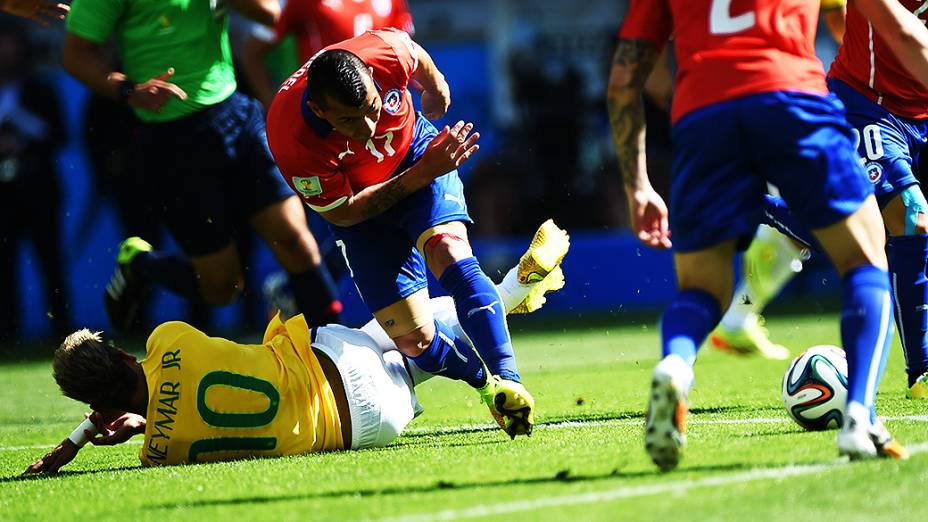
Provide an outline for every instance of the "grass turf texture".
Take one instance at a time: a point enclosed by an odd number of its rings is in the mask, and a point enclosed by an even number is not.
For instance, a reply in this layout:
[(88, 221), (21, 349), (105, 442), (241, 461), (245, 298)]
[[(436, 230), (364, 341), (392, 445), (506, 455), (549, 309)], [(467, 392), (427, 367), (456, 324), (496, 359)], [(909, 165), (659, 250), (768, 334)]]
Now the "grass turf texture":
[[(919, 452), (906, 462), (836, 463), (835, 432), (806, 433), (788, 419), (780, 401), (780, 380), (788, 362), (736, 358), (704, 348), (697, 364), (688, 449), (677, 472), (658, 473), (642, 449), (642, 424), (650, 373), (658, 357), (658, 336), (654, 326), (576, 328), (568, 331), (522, 331), (515, 322), (514, 333), (522, 374), (538, 405), (535, 435), (511, 441), (499, 429), (490, 429), (490, 417), (474, 393), (461, 384), (436, 378), (417, 389), (426, 410), (397, 442), (385, 449), (155, 469), (138, 468), (139, 442), (114, 448), (86, 447), (60, 476), (20, 479), (19, 472), (68, 434), (80, 419), (83, 407), (57, 394), (47, 361), (0, 365), (0, 519), (213, 519), (231, 516), (266, 519), (343, 520), (525, 519), (726, 520), (781, 520), (785, 518), (840, 517), (841, 521), (895, 519), (924, 513), (924, 485), (928, 476), (928, 454)], [(818, 343), (839, 344), (836, 316), (774, 317), (769, 324), (775, 339), (797, 351)], [(894, 417), (920, 415), (928, 409), (923, 402), (906, 401), (901, 350), (896, 342), (878, 400), (879, 414)], [(896, 436), (919, 451), (928, 451), (928, 421), (899, 419), (886, 422)]]

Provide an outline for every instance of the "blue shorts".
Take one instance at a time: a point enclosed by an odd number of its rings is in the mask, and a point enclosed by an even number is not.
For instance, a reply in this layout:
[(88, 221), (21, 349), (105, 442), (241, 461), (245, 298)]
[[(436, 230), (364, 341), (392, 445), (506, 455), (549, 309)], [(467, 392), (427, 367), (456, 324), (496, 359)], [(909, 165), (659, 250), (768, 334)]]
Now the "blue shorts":
[(854, 128), (858, 141), (858, 152), (867, 174), (874, 186), (876, 195), (881, 207), (885, 205), (906, 188), (917, 183), (916, 174), (920, 153), (928, 141), (928, 120), (916, 120), (897, 117), (841, 81), (833, 78), (828, 79), (829, 88), (839, 97), (846, 107), (848, 121)]
[(763, 201), (768, 182), (776, 186), (798, 220), (812, 229), (823, 228), (837, 222), (856, 211), (873, 190), (860, 165), (853, 146), (853, 132), (844, 117), (842, 105), (835, 97), (791, 92), (770, 92), (730, 100), (699, 109), (683, 117), (673, 127), (673, 177), (671, 189), (670, 222), (675, 250), (679, 252), (699, 251), (733, 238), (739, 240), (738, 248), (746, 248), (763, 218)]
[(236, 229), (247, 224), (247, 219), (272, 204), (294, 195), (278, 171), (267, 144), (263, 111), (259, 102), (236, 91), (226, 100), (174, 121), (141, 124), (137, 134), (135, 147), (141, 175), (149, 204), (161, 218), (182, 250), (190, 257), (213, 254), (226, 247), (232, 240)]
[[(366, 305), (372, 313), (401, 300), (428, 286), (427, 265), (415, 244), (420, 235), (429, 228), (445, 223), (459, 221), (469, 224), (473, 222), (468, 214), (461, 181), (456, 170), (434, 180), (430, 185), (412, 194), (383, 213), (359, 224), (349, 227), (331, 226), (334, 235), (339, 242), (356, 285)], [(407, 154), (395, 173), (403, 172), (419, 159), (438, 131), (420, 113), (417, 117), (413, 141)]]

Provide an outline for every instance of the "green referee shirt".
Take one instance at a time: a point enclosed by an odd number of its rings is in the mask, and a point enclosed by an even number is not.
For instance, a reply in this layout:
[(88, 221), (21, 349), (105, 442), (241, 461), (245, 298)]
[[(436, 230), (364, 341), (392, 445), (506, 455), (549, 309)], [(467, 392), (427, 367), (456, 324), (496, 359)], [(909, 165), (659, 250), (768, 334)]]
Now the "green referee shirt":
[(114, 33), (119, 48), (125, 73), (132, 82), (142, 83), (174, 67), (175, 73), (169, 81), (176, 84), (188, 94), (187, 101), (171, 98), (158, 113), (136, 108), (136, 113), (141, 120), (148, 122), (172, 121), (227, 99), (236, 89), (225, 7), (216, 8), (216, 0), (73, 0), (66, 24), (67, 32), (97, 43), (103, 43)]

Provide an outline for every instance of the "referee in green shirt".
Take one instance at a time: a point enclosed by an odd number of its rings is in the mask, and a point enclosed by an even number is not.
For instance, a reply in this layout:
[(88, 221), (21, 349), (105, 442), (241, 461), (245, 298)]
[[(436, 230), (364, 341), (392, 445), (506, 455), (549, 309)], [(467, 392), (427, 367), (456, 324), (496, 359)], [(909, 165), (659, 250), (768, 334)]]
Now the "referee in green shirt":
[[(143, 183), (138, 188), (139, 201), (158, 213), (186, 255), (158, 252), (140, 238), (129, 238), (120, 246), (116, 271), (103, 296), (112, 325), (123, 332), (132, 327), (140, 299), (152, 283), (178, 294), (217, 305), (232, 303), (243, 287), (242, 269), (234, 241), (234, 230), (246, 222), (262, 236), (288, 273), (297, 306), (312, 325), (338, 321), (340, 306), (331, 277), (322, 265), (318, 247), (307, 226), (302, 206), (276, 169), (266, 142), (263, 109), (257, 101), (237, 92), (229, 40), (227, 8), (223, 0), (74, 0), (67, 18), (63, 62), (70, 74), (99, 94), (120, 100), (132, 107), (143, 123), (135, 138), (137, 145), (134, 159)], [(272, 25), (279, 15), (278, 0), (230, 0), (228, 5), (258, 23)], [(116, 40), (125, 71), (112, 71), (99, 48), (112, 35)]]

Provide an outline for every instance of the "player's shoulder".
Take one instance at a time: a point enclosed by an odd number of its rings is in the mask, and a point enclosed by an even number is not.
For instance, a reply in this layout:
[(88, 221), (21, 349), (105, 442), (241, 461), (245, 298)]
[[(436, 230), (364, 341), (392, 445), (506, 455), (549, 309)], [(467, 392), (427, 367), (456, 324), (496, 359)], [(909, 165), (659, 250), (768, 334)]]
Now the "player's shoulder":
[(149, 354), (166, 350), (176, 345), (181, 338), (188, 336), (205, 336), (205, 334), (190, 324), (180, 321), (168, 321), (157, 326), (151, 333), (148, 338), (146, 345), (146, 352)]

